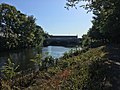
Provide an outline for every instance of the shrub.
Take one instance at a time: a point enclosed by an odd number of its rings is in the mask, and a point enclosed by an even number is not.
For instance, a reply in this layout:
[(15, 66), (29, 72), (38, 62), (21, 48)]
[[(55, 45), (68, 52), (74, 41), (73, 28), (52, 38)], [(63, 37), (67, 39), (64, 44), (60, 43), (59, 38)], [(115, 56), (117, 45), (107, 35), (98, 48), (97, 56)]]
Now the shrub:
[(14, 77), (16, 74), (16, 70), (18, 69), (19, 65), (18, 66), (14, 65), (16, 64), (12, 62), (10, 58), (8, 58), (8, 63), (5, 63), (5, 66), (3, 66), (1, 72), (3, 73), (3, 77), (6, 79), (10, 79)]

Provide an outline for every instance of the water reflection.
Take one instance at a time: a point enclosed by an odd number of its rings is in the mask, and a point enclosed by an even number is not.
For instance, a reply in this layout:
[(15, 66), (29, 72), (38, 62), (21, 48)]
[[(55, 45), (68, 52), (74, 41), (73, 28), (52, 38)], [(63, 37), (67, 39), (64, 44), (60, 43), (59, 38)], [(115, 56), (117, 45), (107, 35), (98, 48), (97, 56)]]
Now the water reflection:
[[(20, 65), (19, 69), (21, 70), (25, 70), (29, 68), (34, 68), (35, 67), (34, 63), (29, 60), (31, 59), (35, 56), (36, 50), (34, 49), (23, 49), (21, 50), (16, 50), (9, 52), (1, 52), (0, 55), (0, 69), (4, 64), (5, 62), (6, 64), (7, 59), (10, 58), (11, 58), (13, 62), (17, 65)], [(47, 46), (49, 47), (45, 47), (42, 49), (42, 53), (44, 56), (47, 51), (49, 54), (50, 55), (54, 58), (58, 58), (62, 56), (65, 52), (67, 52), (72, 48), (68, 48), (59, 46)]]
[(35, 54), (33, 49), (25, 49), (23, 50), (15, 50), (11, 52), (5, 52), (0, 55), (0, 64), (1, 68), (3, 64), (4, 66), (4, 63), (6, 63), (8, 58), (12, 58), (11, 59), (16, 65), (20, 65), (20, 69), (23, 70), (25, 70), (29, 68), (33, 68), (34, 64), (29, 60), (34, 57)]
[(50, 54), (48, 55), (50, 55), (54, 58), (58, 58), (62, 56), (63, 56), (64, 53), (69, 51), (69, 50), (73, 48), (69, 48), (58, 46), (47, 46), (49, 47), (44, 47), (42, 50), (42, 52), (43, 54), (47, 52)]

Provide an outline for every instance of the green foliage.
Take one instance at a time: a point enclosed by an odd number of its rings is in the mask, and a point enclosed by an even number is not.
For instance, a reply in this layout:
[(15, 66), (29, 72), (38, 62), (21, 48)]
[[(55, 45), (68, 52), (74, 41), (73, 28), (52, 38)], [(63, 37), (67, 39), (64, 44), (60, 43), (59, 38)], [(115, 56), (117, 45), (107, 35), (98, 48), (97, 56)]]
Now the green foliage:
[(67, 79), (66, 81), (62, 80), (62, 83), (61, 88), (67, 90), (71, 89), (74, 90), (102, 90), (100, 89), (104, 86), (102, 86), (102, 81), (104, 80), (106, 67), (104, 67), (104, 63), (106, 59), (104, 59), (104, 57), (106, 54), (101, 50), (105, 47), (101, 47), (96, 49), (91, 49), (85, 52), (86, 53), (81, 53), (81, 54), (75, 57), (70, 58), (60, 61), (59, 67), (60, 66), (64, 71), (64, 69), (69, 68), (71, 70), (71, 74)]
[(94, 15), (93, 18), (92, 23), (93, 25), (89, 30), (85, 39), (84, 37), (83, 40), (81, 41), (83, 41), (82, 45), (83, 47), (85, 46), (90, 47), (94, 46), (92, 47), (98, 47), (98, 46), (110, 43), (115, 43), (119, 44), (120, 42), (120, 40), (116, 38), (119, 38), (120, 36), (120, 24), (119, 26), (120, 18), (120, 0), (115, 0), (117, 1), (113, 0), (66, 0), (67, 2), (66, 6), (68, 7), (66, 8), (72, 7), (76, 7), (76, 5), (80, 2), (85, 2), (85, 4), (80, 6), (87, 10), (89, 11), (87, 12), (92, 11)]
[(42, 65), (42, 55), (40, 54), (38, 54), (34, 57), (35, 58), (30, 60), (35, 63), (39, 68), (39, 71)]
[(51, 56), (48, 55), (48, 53), (46, 53), (44, 60), (42, 54), (36, 54), (36, 56), (32, 59), (30, 60), (33, 62), (38, 66), (39, 70), (43, 70), (46, 69), (51, 66), (54, 66), (54, 61), (55, 59)]
[[(21, 76), (15, 79), (11, 86), (13, 90), (17, 90), (13, 87), (19, 87), (20, 89), (31, 90), (35, 89), (36, 90), (42, 89), (49, 90), (49, 89), (54, 90), (58, 89), (58, 88), (62, 90), (99, 90), (109, 90), (109, 87), (105, 85), (106, 81), (112, 76), (107, 72), (110, 72), (110, 63), (107, 64), (108, 60), (106, 57), (107, 54), (105, 50), (107, 49), (103, 46), (100, 46), (102, 47), (87, 50), (82, 52), (76, 56), (73, 56), (65, 59), (61, 58), (58, 62), (57, 66), (49, 67), (47, 71), (42, 70), (42, 71), (33, 72), (29, 74), (25, 75), (21, 75)], [(48, 59), (45, 60), (49, 61)]]
[(63, 56), (64, 60), (65, 59), (69, 58), (69, 53), (65, 52)]
[(86, 35), (83, 35), (82, 38), (82, 47), (90, 47), (91, 45), (91, 38)]
[(10, 60), (12, 59), (8, 59), (8, 63), (5, 64), (5, 66), (3, 66), (1, 71), (3, 74), (5, 79), (9, 79), (13, 78), (16, 74), (16, 70), (18, 69), (19, 65), (18, 66), (14, 66), (16, 65)]
[(69, 52), (65, 52), (63, 56), (62, 55), (61, 59), (67, 59), (78, 55), (82, 53), (84, 50), (81, 50), (81, 47), (77, 47), (73, 49), (72, 48)]
[(24, 14), (19, 11), (13, 6), (6, 4), (2, 3), (4, 4), (0, 4), (0, 50), (10, 49), (19, 48), (31, 47), (35, 46), (42, 45), (43, 42), (46, 35), (43, 30), (40, 26), (36, 25), (35, 21), (36, 19), (32, 16), (28, 16)]

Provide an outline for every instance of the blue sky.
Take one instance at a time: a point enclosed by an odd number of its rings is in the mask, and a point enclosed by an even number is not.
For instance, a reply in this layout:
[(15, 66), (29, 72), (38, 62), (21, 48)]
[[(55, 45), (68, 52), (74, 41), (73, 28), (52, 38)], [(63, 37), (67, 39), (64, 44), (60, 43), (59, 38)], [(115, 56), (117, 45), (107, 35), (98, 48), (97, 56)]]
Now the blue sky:
[(65, 9), (64, 6), (65, 6), (66, 0), (0, 0), (0, 3), (6, 3), (14, 6), (23, 13), (29, 15), (33, 15), (36, 19), (36, 23), (41, 26), (42, 26), (43, 29), (50, 34), (57, 35), (78, 35), (80, 37), (88, 31), (88, 30), (92, 25), (91, 21), (92, 19), (92, 14), (90, 13), (85, 13), (88, 12), (83, 9), (78, 7), (78, 9), (74, 9), (72, 8), (69, 10)]

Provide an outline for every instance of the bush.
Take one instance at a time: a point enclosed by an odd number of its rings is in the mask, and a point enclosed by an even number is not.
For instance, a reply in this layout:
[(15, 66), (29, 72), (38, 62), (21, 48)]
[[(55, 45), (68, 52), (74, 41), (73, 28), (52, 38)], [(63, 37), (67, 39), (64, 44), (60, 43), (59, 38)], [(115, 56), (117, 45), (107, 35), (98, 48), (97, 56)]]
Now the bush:
[(14, 66), (16, 65), (10, 60), (12, 59), (8, 59), (8, 63), (5, 64), (5, 66), (3, 66), (1, 71), (3, 75), (4, 79), (11, 79), (12, 78), (17, 74), (16, 71), (18, 69), (19, 65), (18, 66)]

